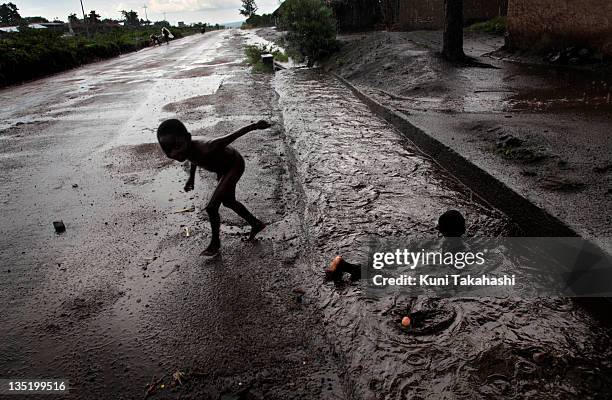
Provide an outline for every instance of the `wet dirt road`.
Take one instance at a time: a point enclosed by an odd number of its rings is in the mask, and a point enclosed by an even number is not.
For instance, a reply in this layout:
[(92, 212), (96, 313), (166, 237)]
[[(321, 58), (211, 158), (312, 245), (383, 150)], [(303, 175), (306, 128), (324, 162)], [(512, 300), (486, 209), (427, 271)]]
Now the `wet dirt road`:
[[(357, 261), (363, 260), (369, 237), (388, 238), (435, 234), (435, 220), (442, 211), (453, 207), (467, 214), (470, 235), (496, 236), (517, 231), (504, 215), (475, 200), (470, 192), (356, 100), (344, 86), (324, 75), (303, 71), (284, 71), (275, 77), (251, 74), (243, 62), (244, 32), (226, 31), (186, 39), (0, 92), (2, 201), (0, 255), (1, 272), (0, 377), (67, 377), (74, 386), (69, 398), (143, 398), (149, 383), (157, 383), (151, 398), (297, 399), (510, 398), (534, 397), (566, 398), (572, 395), (609, 398), (610, 332), (567, 300), (448, 299), (368, 297), (363, 282), (341, 287), (323, 282), (321, 270), (337, 252)], [(237, 217), (222, 209), (222, 255), (209, 261), (198, 256), (210, 237), (203, 207), (216, 181), (207, 173), (198, 174), (195, 192), (182, 193), (187, 166), (165, 160), (155, 143), (155, 129), (160, 120), (177, 116), (198, 136), (218, 136), (263, 117), (279, 123), (272, 129), (250, 133), (235, 144), (247, 160), (247, 170), (238, 187), (238, 198), (269, 225), (255, 245), (241, 242), (247, 228)], [(437, 310), (449, 317), (446, 326), (417, 338), (398, 329), (398, 317), (408, 310)], [(50, 223), (62, 218), (68, 231), (58, 237)], [(543, 351), (551, 362), (539, 366), (531, 356)], [(179, 371), (184, 385), (175, 386)]]
[[(210, 173), (197, 176), (195, 192), (182, 193), (187, 166), (171, 163), (159, 152), (154, 131), (161, 120), (177, 116), (197, 135), (221, 135), (261, 118), (278, 120), (274, 94), (267, 76), (252, 76), (242, 63), (244, 39), (227, 31), (190, 37), (163, 47), (149, 49), (0, 92), (2, 200), (0, 255), (1, 273), (0, 376), (17, 378), (36, 377), (68, 378), (73, 387), (69, 398), (142, 398), (149, 383), (158, 382), (156, 397), (190, 396), (194, 398), (294, 398), (343, 397), (336, 374), (338, 370), (319, 333), (320, 317), (298, 302), (294, 270), (299, 244), (289, 222), (293, 217), (291, 188), (285, 163), (281, 127), (248, 135), (235, 145), (246, 157), (247, 170), (238, 188), (238, 195), (253, 213), (270, 224), (257, 244), (242, 243), (242, 234), (248, 231), (243, 221), (222, 209), (223, 254), (208, 261), (198, 255), (206, 246), (209, 232), (203, 208), (215, 182)], [(51, 222), (63, 219), (68, 231), (56, 236)], [(173, 373), (184, 372), (183, 387), (173, 389)], [(195, 212), (174, 213), (194, 206)]]

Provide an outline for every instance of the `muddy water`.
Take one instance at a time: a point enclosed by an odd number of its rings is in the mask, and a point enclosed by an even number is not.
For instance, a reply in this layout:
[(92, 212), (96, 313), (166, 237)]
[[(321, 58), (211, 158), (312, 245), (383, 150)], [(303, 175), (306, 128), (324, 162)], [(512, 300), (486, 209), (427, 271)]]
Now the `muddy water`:
[[(345, 389), (359, 398), (371, 399), (478, 398), (566, 398), (577, 396), (592, 398), (609, 398), (612, 386), (611, 343), (610, 333), (568, 299), (461, 298), (443, 299), (397, 295), (373, 299), (366, 294), (364, 283), (340, 286), (322, 283), (321, 271), (334, 256), (340, 254), (355, 262), (364, 262), (369, 238), (398, 239), (404, 237), (435, 236), (435, 222), (439, 214), (449, 208), (460, 209), (467, 217), (470, 236), (496, 236), (517, 234), (516, 228), (501, 214), (481, 203), (465, 188), (386, 124), (373, 116), (345, 87), (328, 76), (306, 71), (282, 71), (274, 81), (280, 98), (290, 155), (295, 159), (297, 190), (303, 192), (302, 229), (311, 249), (302, 258), (308, 282), (308, 293), (325, 318), (328, 340), (345, 365)], [(432, 328), (423, 330), (421, 335), (410, 334), (400, 328), (401, 317), (412, 312), (431, 316)]]

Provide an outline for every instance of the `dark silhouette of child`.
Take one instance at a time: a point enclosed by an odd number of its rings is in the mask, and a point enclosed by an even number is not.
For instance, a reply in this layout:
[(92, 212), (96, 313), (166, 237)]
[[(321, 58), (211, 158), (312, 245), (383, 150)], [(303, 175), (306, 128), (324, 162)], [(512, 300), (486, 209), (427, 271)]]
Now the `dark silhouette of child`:
[(465, 218), (463, 216), (459, 211), (453, 210), (449, 210), (440, 216), (438, 222), (438, 229), (443, 236), (448, 237), (460, 237), (465, 234), (466, 230)]
[(220, 250), (220, 220), (219, 209), (221, 204), (231, 209), (251, 225), (249, 240), (253, 240), (258, 233), (266, 227), (264, 223), (252, 215), (243, 204), (235, 199), (235, 188), (245, 169), (245, 162), (241, 154), (230, 145), (233, 141), (254, 130), (270, 128), (271, 124), (265, 121), (260, 121), (240, 129), (234, 133), (207, 141), (192, 141), (191, 135), (187, 130), (183, 123), (176, 119), (172, 119), (163, 122), (159, 127), (157, 133), (159, 143), (164, 152), (169, 158), (182, 162), (188, 159), (191, 163), (189, 178), (183, 189), (188, 192), (194, 189), (195, 175), (197, 167), (216, 173), (218, 184), (211, 197), (206, 207), (212, 231), (211, 241), (207, 248), (203, 251), (202, 255), (209, 256), (215, 255)]

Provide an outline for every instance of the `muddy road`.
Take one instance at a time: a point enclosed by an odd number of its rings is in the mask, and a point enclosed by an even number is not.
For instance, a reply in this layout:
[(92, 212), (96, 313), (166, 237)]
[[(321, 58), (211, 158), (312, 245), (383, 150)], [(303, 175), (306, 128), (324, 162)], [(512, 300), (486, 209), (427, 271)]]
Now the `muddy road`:
[[(442, 299), (399, 297), (368, 298), (363, 282), (342, 286), (322, 282), (322, 270), (336, 253), (361, 263), (370, 237), (399, 239), (413, 235), (436, 235), (435, 219), (448, 208), (460, 209), (468, 218), (470, 236), (520, 235), (520, 229), (499, 212), (478, 201), (469, 190), (367, 109), (342, 85), (325, 75), (307, 71), (284, 71), (274, 76), (252, 74), (244, 63), (243, 48), (249, 35), (236, 30), (200, 35), (0, 91), (0, 163), (1, 173), (0, 305), (0, 376), (15, 378), (66, 378), (73, 386), (68, 398), (143, 398), (148, 388), (150, 398), (298, 399), (509, 398), (535, 397), (548, 398), (610, 398), (610, 332), (568, 299)], [(237, 188), (237, 196), (258, 217), (270, 224), (255, 243), (242, 242), (249, 227), (229, 210), (222, 209), (222, 255), (206, 260), (199, 255), (210, 239), (204, 206), (216, 182), (211, 174), (198, 173), (194, 192), (182, 192), (189, 166), (168, 161), (156, 145), (155, 130), (161, 119), (179, 117), (196, 136), (215, 137), (262, 118), (278, 123), (271, 130), (252, 132), (235, 143), (247, 161), (247, 170)], [(408, 309), (447, 313), (448, 325), (417, 338), (398, 329), (398, 317)], [(57, 236), (51, 222), (63, 219), (68, 231)], [(544, 352), (549, 363), (537, 364), (532, 356)]]
[[(70, 379), (72, 398), (142, 398), (149, 383), (165, 384), (165, 390), (157, 390), (159, 398), (189, 394), (195, 398), (248, 395), (258, 398), (315, 398), (323, 392), (340, 397), (336, 365), (318, 333), (321, 318), (297, 301), (294, 265), (300, 246), (291, 224), (293, 202), (280, 127), (247, 136), (235, 145), (246, 157), (248, 168), (238, 188), (238, 195), (256, 215), (270, 224), (256, 245), (241, 242), (248, 227), (236, 216), (222, 209), (223, 254), (207, 261), (199, 256), (210, 236), (203, 208), (216, 180), (204, 172), (196, 178), (196, 191), (183, 193), (187, 166), (169, 162), (159, 151), (154, 131), (161, 120), (175, 116), (182, 119), (195, 135), (223, 135), (260, 118), (278, 120), (275, 94), (267, 76), (251, 76), (243, 62), (242, 38), (226, 31), (194, 36), (162, 46), (1, 91), (2, 234), (0, 262), (2, 266), (0, 345), (0, 375), (4, 377), (53, 377)], [(184, 372), (187, 386), (171, 390), (173, 373)], [(68, 230), (60, 236), (54, 233), (52, 221), (63, 220)], [(194, 207), (195, 212), (175, 212)]]

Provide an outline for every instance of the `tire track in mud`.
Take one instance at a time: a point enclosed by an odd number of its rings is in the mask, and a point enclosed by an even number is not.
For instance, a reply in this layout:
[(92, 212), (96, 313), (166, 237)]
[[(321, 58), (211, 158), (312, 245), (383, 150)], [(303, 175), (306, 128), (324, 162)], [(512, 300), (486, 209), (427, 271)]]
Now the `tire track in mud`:
[[(284, 121), (287, 146), (294, 161), (296, 192), (303, 193), (300, 215), (306, 250), (301, 253), (301, 279), (307, 282), (307, 295), (324, 316), (326, 339), (343, 364), (345, 391), (353, 397), (365, 399), (446, 398), (564, 398), (578, 393), (593, 399), (601, 395), (601, 388), (610, 384), (610, 333), (568, 299), (455, 298), (437, 299), (424, 297), (390, 296), (377, 299), (368, 297), (363, 282), (340, 286), (323, 283), (322, 271), (337, 253), (352, 262), (365, 263), (370, 238), (397, 240), (408, 237), (435, 236), (436, 217), (451, 207), (460, 210), (467, 216), (469, 236), (491, 237), (516, 234), (517, 229), (504, 215), (475, 200), (469, 191), (420, 152), (397, 131), (375, 116), (337, 80), (313, 71), (294, 70), (278, 72), (275, 82)], [(427, 335), (411, 336), (400, 330), (399, 319), (412, 309), (441, 314), (439, 326)], [(535, 354), (547, 354), (543, 363)]]

